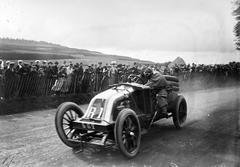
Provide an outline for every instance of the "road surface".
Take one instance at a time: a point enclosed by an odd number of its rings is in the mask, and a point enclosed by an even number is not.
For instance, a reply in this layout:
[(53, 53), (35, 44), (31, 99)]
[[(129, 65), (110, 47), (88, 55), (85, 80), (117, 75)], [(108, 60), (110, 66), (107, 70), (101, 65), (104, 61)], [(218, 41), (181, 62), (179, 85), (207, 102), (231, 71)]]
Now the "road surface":
[[(123, 166), (149, 166), (154, 167), (156, 166), (169, 167), (240, 167), (240, 135), (239, 131), (240, 119), (240, 88), (222, 88), (220, 89), (214, 89), (183, 94), (187, 101), (188, 107), (188, 112), (187, 125), (181, 130), (177, 130), (174, 126), (171, 118), (158, 121), (154, 125), (148, 132), (142, 136), (141, 147), (138, 155), (132, 159), (125, 158), (118, 149), (110, 148), (89, 147), (79, 154), (74, 153), (79, 150), (72, 149), (64, 145), (59, 138), (56, 132), (54, 124), (54, 118), (56, 110), (37, 111), (20, 114), (4, 116), (0, 117), (1, 134), (0, 139), (0, 166), (34, 166), (49, 167), (53, 166), (60, 167), (91, 166), (108, 166), (112, 167)], [(82, 108), (86, 109), (87, 105), (83, 105)]]

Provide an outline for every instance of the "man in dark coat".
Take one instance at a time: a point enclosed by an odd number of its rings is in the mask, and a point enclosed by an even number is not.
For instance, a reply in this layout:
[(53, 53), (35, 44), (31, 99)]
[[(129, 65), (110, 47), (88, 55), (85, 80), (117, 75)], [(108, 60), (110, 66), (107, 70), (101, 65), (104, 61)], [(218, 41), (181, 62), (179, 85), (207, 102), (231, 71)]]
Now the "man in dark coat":
[(167, 105), (168, 107), (167, 98), (167, 91), (165, 90), (166, 84), (167, 86), (167, 81), (165, 77), (159, 72), (158, 71), (154, 71), (150, 68), (147, 68), (144, 73), (144, 74), (148, 80), (148, 82), (144, 85), (151, 87), (152, 89), (152, 97), (154, 106), (156, 110), (157, 110), (159, 114), (161, 110), (161, 113), (167, 116)]
[(91, 66), (92, 65), (88, 65), (88, 67), (89, 68), (85, 69), (82, 80), (82, 93), (86, 93), (92, 91), (91, 89), (93, 80), (92, 75), (93, 75), (92, 72), (93, 74)]
[(95, 73), (96, 71), (95, 78), (95, 91), (98, 92), (100, 88), (101, 84), (101, 82), (103, 75), (103, 71), (102, 62), (99, 62), (98, 64), (98, 68), (97, 66)]
[(6, 69), (5, 74), (5, 81), (4, 94), (4, 98), (13, 98), (15, 94), (16, 88), (16, 80), (17, 82), (16, 73), (16, 69), (14, 67), (14, 62), (9, 62), (9, 68)]
[(56, 79), (55, 75), (56, 76), (57, 76), (55, 71), (54, 70), (52, 66), (53, 64), (52, 62), (48, 62), (48, 66), (45, 71), (46, 81), (45, 79), (45, 84), (44, 93), (45, 95), (49, 95), (51, 91), (52, 86), (53, 86)]

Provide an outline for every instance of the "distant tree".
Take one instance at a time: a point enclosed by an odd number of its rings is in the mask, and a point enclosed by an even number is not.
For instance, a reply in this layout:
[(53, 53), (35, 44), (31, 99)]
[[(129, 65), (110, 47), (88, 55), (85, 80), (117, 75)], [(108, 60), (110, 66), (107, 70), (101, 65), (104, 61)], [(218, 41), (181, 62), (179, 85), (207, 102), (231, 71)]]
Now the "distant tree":
[(240, 50), (240, 0), (236, 0), (233, 4), (234, 5), (234, 9), (232, 13), (233, 16), (235, 16), (235, 18), (237, 21), (236, 26), (235, 24), (234, 29), (233, 31), (236, 37), (235, 43), (236, 47), (236, 50)]

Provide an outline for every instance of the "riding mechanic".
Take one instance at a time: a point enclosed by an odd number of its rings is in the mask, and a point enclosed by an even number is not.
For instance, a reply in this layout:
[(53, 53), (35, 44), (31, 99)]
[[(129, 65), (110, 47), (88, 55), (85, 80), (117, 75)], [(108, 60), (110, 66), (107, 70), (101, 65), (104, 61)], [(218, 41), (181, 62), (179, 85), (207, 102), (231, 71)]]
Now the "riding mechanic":
[(145, 76), (148, 80), (146, 84), (145, 85), (150, 87), (151, 89), (152, 87), (152, 96), (154, 107), (156, 110), (155, 117), (156, 115), (157, 114), (163, 114), (167, 117), (168, 116), (167, 109), (168, 105), (167, 100), (167, 96), (168, 94), (165, 88), (167, 85), (167, 81), (165, 77), (158, 71), (154, 71), (150, 68), (149, 67), (145, 69), (144, 74)]

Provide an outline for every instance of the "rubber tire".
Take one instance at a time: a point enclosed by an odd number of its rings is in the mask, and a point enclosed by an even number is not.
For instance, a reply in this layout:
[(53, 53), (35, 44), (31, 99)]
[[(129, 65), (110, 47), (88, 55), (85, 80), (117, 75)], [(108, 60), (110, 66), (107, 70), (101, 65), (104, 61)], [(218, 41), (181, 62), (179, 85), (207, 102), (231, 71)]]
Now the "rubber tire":
[[(132, 158), (136, 156), (140, 148), (141, 138), (141, 130), (139, 121), (134, 111), (130, 109), (126, 108), (127, 109), (124, 109), (119, 113), (117, 118), (116, 121), (114, 129), (114, 133), (116, 142), (120, 150), (124, 156), (128, 158)], [(133, 120), (134, 118), (134, 122), (137, 129), (137, 135), (136, 133), (137, 139), (137, 147), (131, 152), (127, 151), (123, 143), (122, 138), (123, 125), (125, 121), (126, 118), (130, 116)]]
[(173, 85), (171, 86), (179, 87), (179, 83), (172, 81), (167, 81)]
[(168, 82), (169, 81), (179, 82), (179, 78), (175, 77), (177, 76), (164, 75), (164, 76)]
[(79, 147), (79, 143), (72, 142), (68, 141), (68, 137), (65, 134), (65, 130), (64, 132), (63, 127), (62, 120), (63, 122), (63, 117), (66, 111), (68, 111), (70, 109), (76, 112), (77, 113), (79, 118), (81, 118), (84, 114), (80, 107), (76, 104), (72, 102), (63, 102), (57, 109), (57, 111), (55, 117), (55, 126), (57, 133), (59, 137), (62, 141), (63, 143), (69, 147), (74, 148)]
[[(177, 129), (181, 129), (185, 126), (187, 117), (187, 104), (185, 98), (181, 95), (179, 95), (176, 99), (174, 104), (172, 113), (173, 121), (174, 124)], [(179, 119), (179, 114), (181, 113), (179, 113), (181, 108), (179, 107), (183, 107), (182, 109), (184, 110), (182, 111), (184, 115), (183, 114), (183, 118), (180, 118)], [(184, 121), (182, 123), (180, 120), (181, 119)]]
[(177, 92), (180, 90), (179, 87), (173, 86), (172, 89), (172, 91)]

